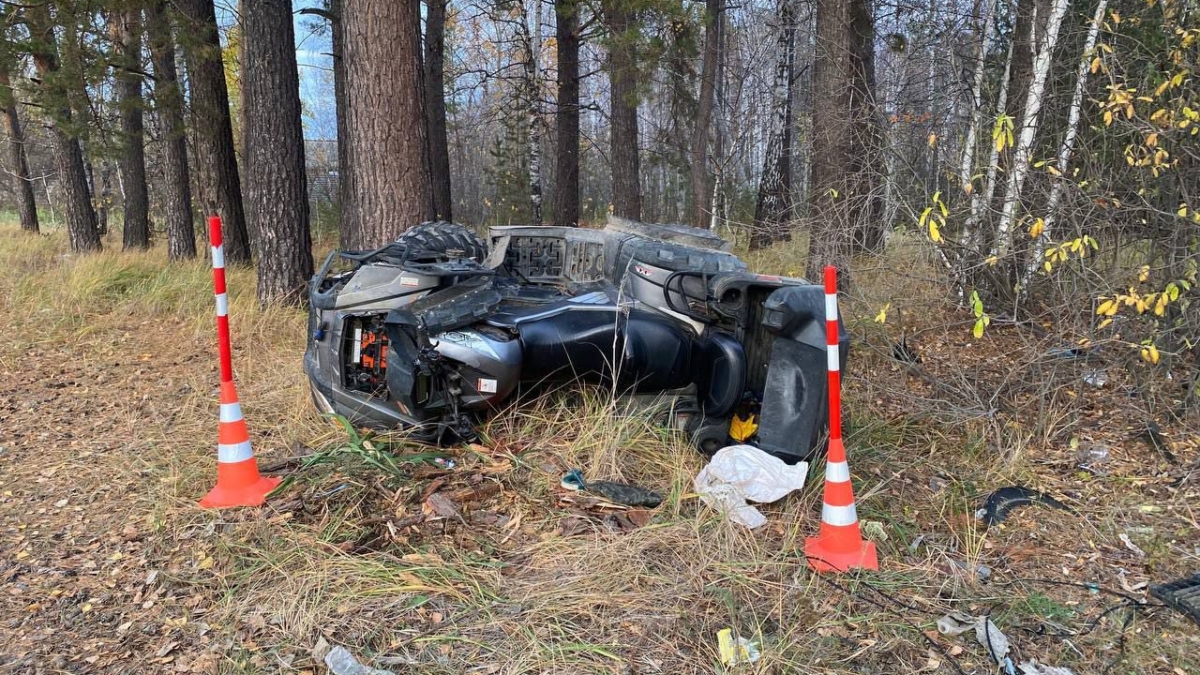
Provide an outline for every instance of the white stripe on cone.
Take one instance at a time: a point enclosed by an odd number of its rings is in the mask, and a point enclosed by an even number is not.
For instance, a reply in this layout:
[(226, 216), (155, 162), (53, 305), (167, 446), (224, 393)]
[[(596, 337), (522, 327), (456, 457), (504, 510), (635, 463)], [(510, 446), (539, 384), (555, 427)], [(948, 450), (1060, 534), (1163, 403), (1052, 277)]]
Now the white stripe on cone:
[(253, 456), (250, 440), (235, 444), (218, 444), (218, 461), (221, 463), (235, 463), (251, 459)]
[(240, 402), (224, 403), (220, 404), (220, 422), (235, 422), (243, 419)]
[(828, 462), (826, 466), (826, 472), (825, 476), (826, 482), (837, 483), (849, 482), (850, 478), (850, 474), (847, 462), (843, 461), (841, 462)]
[(832, 321), (837, 319), (837, 296), (834, 294), (826, 294), (825, 297), (826, 319)]
[(226, 293), (216, 294), (216, 312), (217, 316), (227, 316), (228, 312), (228, 302)]
[(212, 255), (213, 268), (224, 268), (225, 264), (223, 252), (223, 246), (211, 246)]
[(843, 506), (835, 506), (824, 502), (822, 512), (822, 521), (827, 524), (835, 526), (848, 526), (857, 523), (857, 515), (855, 505)]
[(839, 371), (840, 367), (840, 350), (838, 344), (831, 344), (827, 346), (827, 367), (828, 371)]

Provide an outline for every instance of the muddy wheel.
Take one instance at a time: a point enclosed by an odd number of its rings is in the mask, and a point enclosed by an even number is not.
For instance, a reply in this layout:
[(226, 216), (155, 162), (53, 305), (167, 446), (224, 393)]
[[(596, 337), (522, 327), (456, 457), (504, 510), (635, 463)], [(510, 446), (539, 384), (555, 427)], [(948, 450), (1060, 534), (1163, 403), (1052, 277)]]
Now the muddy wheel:
[(419, 224), (408, 230), (399, 237), (398, 241), (422, 250), (438, 254), (449, 254), (455, 257), (468, 258), (481, 263), (487, 256), (487, 243), (474, 232), (461, 224), (443, 221), (432, 221)]

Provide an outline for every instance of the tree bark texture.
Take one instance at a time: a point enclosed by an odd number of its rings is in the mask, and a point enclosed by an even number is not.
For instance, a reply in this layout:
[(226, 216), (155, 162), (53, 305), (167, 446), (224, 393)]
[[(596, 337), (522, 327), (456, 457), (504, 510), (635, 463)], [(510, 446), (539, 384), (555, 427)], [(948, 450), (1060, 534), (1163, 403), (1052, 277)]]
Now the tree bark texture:
[(30, 178), (24, 137), (18, 113), (15, 94), (11, 84), (11, 77), (7, 68), (0, 68), (0, 99), (3, 103), (4, 113), (4, 130), (8, 137), (9, 170), (13, 184), (13, 191), (16, 197), (22, 230), (33, 233), (39, 233), (39, 225), (35, 199)]
[(162, 121), (163, 131), (162, 165), (163, 169), (163, 203), (167, 240), (168, 258), (172, 260), (193, 259), (197, 254), (195, 236), (183, 111), (183, 98), (177, 75), (175, 46), (165, 0), (157, 0), (148, 5), (146, 12), (147, 34), (155, 75), (154, 94), (157, 113)]
[(123, 228), (122, 249), (147, 249), (150, 245), (151, 230), (149, 216), (149, 202), (145, 160), (142, 83), (141, 68), (141, 41), (142, 36), (140, 10), (128, 9), (112, 12), (109, 18), (115, 39), (118, 66), (115, 70), (114, 81), (121, 128), (119, 164), (123, 189)]
[(756, 205), (753, 230), (750, 239), (750, 248), (755, 249), (784, 238), (784, 225), (792, 214), (792, 159), (795, 91), (795, 79), (796, 19), (793, 0), (780, 0), (778, 11), (779, 33), (777, 37), (776, 70), (772, 98), (777, 110), (768, 142)]
[(853, 252), (878, 246), (879, 224), (882, 220), (882, 201), (877, 191), (880, 176), (879, 137), (871, 99), (873, 79), (871, 8), (868, 0), (818, 0), (816, 46), (813, 81), (814, 101), (810, 206), (813, 224), (806, 272), (810, 278), (819, 278), (822, 268), (830, 264), (837, 266), (848, 280), (848, 263)]
[(450, 174), (445, 93), (444, 53), (445, 45), (445, 26), (448, 0), (426, 0), (427, 9), (424, 56), (425, 111), (434, 217), (439, 220), (452, 221), (452, 183)]
[(431, 201), (428, 174), (424, 167), (424, 128), (420, 100), (421, 87), (418, 3), (388, 3), (368, 0), (342, 0), (344, 34), (343, 57), (346, 78), (348, 147), (351, 163), (358, 158), (370, 158), (355, 165), (352, 191), (343, 207), (343, 218), (348, 220), (343, 244), (349, 248), (371, 248), (392, 241), (408, 228), (429, 218)]
[(77, 137), (72, 131), (73, 118), (65, 84), (60, 76), (60, 64), (53, 26), (46, 5), (29, 9), (28, 17), (30, 33), (33, 38), (33, 60), (41, 86), (42, 105), (46, 113), (63, 196), (62, 202), (71, 250), (77, 253), (100, 251), (102, 245), (90, 196), (82, 150)]
[(180, 28), (190, 34), (184, 50), (189, 76), (196, 167), (202, 207), (205, 212), (219, 214), (222, 218), (225, 256), (227, 264), (248, 264), (251, 259), (250, 234), (247, 229), (243, 207), (241, 185), (236, 158), (227, 86), (213, 0), (178, 0), (177, 4), (186, 20)]
[(557, 150), (556, 162), (553, 224), (563, 226), (577, 226), (580, 219), (580, 180), (579, 163), (580, 141), (580, 45), (579, 0), (556, 0), (557, 78), (556, 138)]
[(707, 229), (711, 216), (711, 173), (708, 160), (709, 139), (714, 106), (718, 64), (721, 58), (720, 45), (721, 14), (725, 0), (705, 0), (705, 38), (702, 58), (700, 92), (689, 155), (692, 202), (691, 223), (693, 227)]
[(244, 84), (245, 136), (243, 145), (246, 154), (248, 219), (256, 233), (255, 245), (258, 268), (257, 296), (260, 304), (303, 303), (305, 286), (313, 272), (301, 110), (291, 0), (254, 0), (244, 6)]
[(608, 64), (610, 87), (611, 148), (610, 153), (612, 176), (612, 207), (614, 215), (636, 220), (641, 218), (642, 202), (640, 175), (637, 74), (637, 39), (638, 29), (634, 15), (622, 0), (603, 0), (602, 7), (610, 33), (610, 46)]

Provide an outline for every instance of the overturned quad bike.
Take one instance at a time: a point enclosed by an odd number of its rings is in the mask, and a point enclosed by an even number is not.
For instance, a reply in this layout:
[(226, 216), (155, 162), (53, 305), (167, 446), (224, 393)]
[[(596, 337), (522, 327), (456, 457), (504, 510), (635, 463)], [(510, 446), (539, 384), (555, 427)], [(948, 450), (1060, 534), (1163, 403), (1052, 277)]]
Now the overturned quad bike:
[[(672, 403), (665, 421), (686, 433), (701, 451), (709, 454), (730, 443), (732, 420), (758, 423), (748, 442), (789, 462), (803, 459), (818, 450), (827, 425), (824, 289), (805, 281), (750, 273), (722, 239), (696, 228), (647, 224), (612, 218), (603, 230), (546, 226), (493, 227), (487, 243), (462, 225), (441, 222), (418, 224), (392, 243), (371, 252), (333, 252), (311, 282), (309, 336), (305, 362), (315, 402), (323, 412), (341, 414), (356, 424), (384, 428), (405, 427), (422, 442), (441, 443), (472, 439), (478, 423), (522, 393), (574, 381), (601, 383), (635, 397), (657, 394)], [(840, 355), (845, 363), (848, 339), (839, 322)], [(743, 439), (751, 425), (739, 424), (735, 434)]]

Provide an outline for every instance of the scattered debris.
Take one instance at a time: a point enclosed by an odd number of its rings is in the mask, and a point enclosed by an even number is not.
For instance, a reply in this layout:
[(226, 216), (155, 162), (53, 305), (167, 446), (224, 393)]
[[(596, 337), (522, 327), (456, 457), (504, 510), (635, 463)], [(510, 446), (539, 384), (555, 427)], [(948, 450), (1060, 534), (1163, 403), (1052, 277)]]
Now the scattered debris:
[(585, 481), (579, 469), (572, 469), (560, 482), (561, 486), (569, 490), (584, 491), (604, 497), (614, 503), (626, 506), (655, 508), (663, 502), (662, 497), (656, 492), (634, 485), (609, 481)]
[(990, 526), (1003, 522), (1012, 509), (1036, 503), (1058, 509), (1070, 511), (1069, 507), (1047, 494), (1021, 486), (1011, 486), (998, 489), (989, 495), (984, 506), (976, 512), (976, 517), (985, 520), (986, 524)]
[(761, 648), (759, 639), (752, 640), (741, 637), (734, 637), (731, 629), (725, 628), (718, 632), (718, 645), (721, 661), (726, 666), (757, 662), (761, 657)]
[(937, 494), (943, 491), (949, 484), (949, 480), (946, 479), (939, 476), (934, 476), (929, 479), (929, 488), (932, 493)]
[(1086, 359), (1089, 355), (1086, 349), (1078, 346), (1068, 346), (1066, 347), (1055, 347), (1047, 350), (1046, 355), (1053, 358), (1068, 360), (1079, 360)]
[(1120, 533), (1119, 538), (1125, 546), (1126, 548), (1135, 553), (1138, 557), (1143, 558), (1147, 557), (1145, 551), (1132, 542), (1127, 533)]
[(722, 513), (735, 522), (753, 529), (767, 523), (764, 515), (746, 502), (770, 503), (781, 499), (791, 492), (803, 488), (809, 466), (805, 461), (791, 465), (754, 447), (746, 445), (735, 445), (720, 449), (694, 479), (697, 492), (706, 504)]
[(961, 611), (953, 611), (938, 619), (936, 623), (938, 632), (944, 635), (951, 636), (957, 636), (973, 629), (976, 623), (976, 617)]
[(1051, 666), (1040, 664), (1034, 659), (1023, 662), (1018, 665), (1019, 671), (1022, 675), (1075, 675), (1074, 671), (1068, 668)]
[(1084, 383), (1090, 386), (1098, 388), (1102, 388), (1108, 384), (1109, 378), (1107, 374), (1104, 370), (1097, 369), (1093, 369), (1088, 371), (1083, 375), (1082, 379)]
[(1078, 467), (1090, 471), (1099, 475), (1105, 475), (1107, 472), (1101, 468), (1109, 462), (1111, 458), (1111, 451), (1108, 445), (1101, 444), (1093, 444), (1085, 448), (1079, 449), (1076, 454), (1076, 458)]
[(361, 664), (349, 651), (340, 646), (335, 646), (325, 655), (324, 662), (334, 675), (395, 675), (392, 671), (377, 669)]
[(877, 543), (881, 543), (887, 541), (889, 537), (883, 524), (879, 521), (863, 520), (861, 523), (861, 529), (863, 537)]
[(907, 342), (907, 338), (903, 338), (898, 342), (892, 344), (892, 355), (895, 360), (906, 363), (913, 364), (918, 364), (922, 363), (922, 359), (918, 352), (911, 346)]
[(1150, 594), (1200, 625), (1200, 572), (1188, 577), (1150, 587)]
[(967, 563), (954, 559), (950, 559), (951, 566), (964, 571), (972, 573), (980, 581), (986, 582), (990, 578), (992, 571), (989, 566), (981, 564), (971, 566)]

